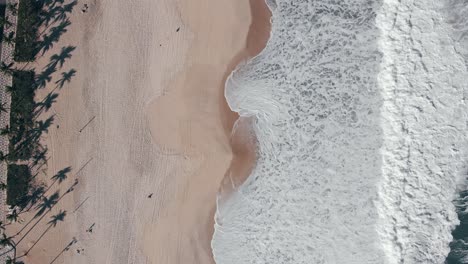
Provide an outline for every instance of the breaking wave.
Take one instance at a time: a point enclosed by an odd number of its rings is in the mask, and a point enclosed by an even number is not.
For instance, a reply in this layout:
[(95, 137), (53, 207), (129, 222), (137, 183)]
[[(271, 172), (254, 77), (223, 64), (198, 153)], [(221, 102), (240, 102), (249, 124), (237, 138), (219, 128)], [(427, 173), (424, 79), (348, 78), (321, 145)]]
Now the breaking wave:
[(423, 0), (419, 1), (373, 0), (268, 0), (272, 13), (272, 29), (270, 39), (262, 53), (236, 69), (226, 83), (226, 97), (232, 110), (244, 117), (254, 117), (253, 129), (256, 133), (258, 158), (256, 165), (247, 181), (218, 207), (212, 247), (217, 264), (280, 263), (443, 263), (449, 252), (452, 231), (459, 221), (453, 204), (457, 191), (463, 188), (463, 176), (467, 170), (468, 108), (465, 102), (468, 80), (465, 60), (468, 50), (462, 25), (449, 10), (455, 5), (454, 1)]

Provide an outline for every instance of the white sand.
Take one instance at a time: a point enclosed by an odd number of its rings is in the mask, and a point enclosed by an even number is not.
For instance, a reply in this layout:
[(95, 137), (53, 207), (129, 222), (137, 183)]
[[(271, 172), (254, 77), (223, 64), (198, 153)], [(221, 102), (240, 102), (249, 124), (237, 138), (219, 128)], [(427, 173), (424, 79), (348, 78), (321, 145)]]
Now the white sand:
[[(77, 72), (71, 83), (63, 88), (57, 101), (43, 118), (55, 113), (55, 121), (44, 141), (48, 147), (50, 160), (37, 177), (51, 184), (50, 177), (63, 168), (71, 166), (72, 170), (67, 180), (53, 186), (47, 195), (59, 189), (61, 194), (77, 179), (78, 183), (73, 192), (65, 196), (53, 209), (18, 245), (18, 255), (22, 255), (46, 229), (50, 216), (61, 210), (67, 210), (66, 221), (49, 230), (23, 260), (29, 264), (49, 263), (58, 256), (54, 263), (169, 263), (212, 263), (210, 244), (213, 228), (213, 216), (216, 194), (232, 158), (229, 136), (236, 116), (229, 111), (223, 97), (224, 79), (241, 57), (253, 54), (244, 50), (251, 19), (249, 1), (213, 0), (188, 1), (152, 0), (129, 1), (89, 0), (80, 2), (71, 17), (72, 25), (54, 48), (32, 66), (38, 71), (48, 63), (48, 58), (67, 45), (77, 46), (73, 56), (55, 75), (49, 86), (37, 94), (42, 99), (53, 87), (61, 72), (74, 68)], [(62, 251), (73, 238), (77, 240), (68, 251)], [(85, 2), (90, 6), (87, 13), (79, 12)], [(21, 225), (15, 224), (9, 228), (10, 233), (20, 229)], [(94, 117), (93, 121), (80, 133), (80, 129)], [(33, 214), (23, 214), (27, 223)], [(85, 232), (94, 223), (93, 233)], [(84, 249), (79, 255), (76, 249)]]

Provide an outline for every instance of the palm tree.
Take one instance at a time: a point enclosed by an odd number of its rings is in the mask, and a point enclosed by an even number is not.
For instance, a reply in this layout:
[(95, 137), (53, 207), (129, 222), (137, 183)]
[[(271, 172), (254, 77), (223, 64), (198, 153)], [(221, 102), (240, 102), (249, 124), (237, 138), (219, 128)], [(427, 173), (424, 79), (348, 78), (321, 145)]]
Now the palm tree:
[(8, 107), (7, 109), (4, 105), (6, 104), (0, 104), (0, 112), (3, 112), (8, 113)]
[(16, 222), (18, 221), (19, 215), (16, 209), (13, 209), (12, 213), (8, 214), (6, 218), (10, 221), (10, 223)]
[(8, 154), (4, 154), (1, 150), (0, 152), (0, 163), (2, 161), (6, 161), (8, 158)]
[(4, 63), (6, 62), (1, 62), (0, 67), (0, 72), (4, 72), (2, 73), (9, 75), (13, 75), (14, 71), (13, 67), (14, 63), (15, 62), (12, 62), (8, 64)]
[(13, 32), (11, 32), (7, 35), (3, 36), (3, 40), (2, 41), (7, 44), (12, 45), (14, 44), (16, 39), (15, 38), (15, 32), (11, 31)]
[(55, 193), (48, 197), (42, 197), (42, 201), (37, 207), (36, 205), (36, 209), (38, 209), (38, 211), (35, 216), (36, 217), (43, 214), (46, 210), (51, 210), (53, 206), (57, 203), (60, 196), (58, 192), (55, 192)]
[(72, 69), (70, 71), (66, 72), (62, 72), (62, 78), (57, 81), (56, 82), (57, 86), (58, 84), (59, 88), (61, 88), (63, 87), (65, 83), (69, 83), (71, 82), (71, 78), (75, 76), (76, 72), (76, 70)]
[(11, 2), (7, 4), (7, 8), (12, 14), (12, 15), (16, 16), (17, 14), (18, 9), (17, 8), (17, 3), (11, 3)]
[(15, 91), (15, 88), (12, 86), (6, 85), (5, 88), (6, 92), (10, 93), (10, 94)]
[[(7, 190), (7, 184), (3, 183), (5, 182), (0, 182), (0, 190), (5, 191), (3, 190)], [(0, 222), (1, 223), (1, 220)], [(1, 224), (0, 225), (1, 227)]]
[[(14, 253), (14, 257), (12, 259), (14, 261), (16, 261), (16, 244), (13, 240), (12, 237), (8, 237), (4, 232), (2, 235), (2, 238), (0, 238), (0, 246), (4, 247), (11, 246), (13, 249)], [(11, 262), (14, 263), (16, 262)], [(12, 258), (8, 258), (10, 259)]]
[(23, 264), (25, 263), (21, 261), (17, 261), (9, 256), (7, 256), (7, 259), (5, 263), (8, 264)]
[(14, 25), (13, 24), (13, 23), (6, 18), (7, 17), (4, 17), (0, 18), (0, 27), (3, 27), (8, 28)]
[(2, 136), (6, 136), (10, 134), (11, 132), (9, 127), (8, 125), (4, 128), (0, 129), (0, 135)]
[(7, 234), (3, 233), (1, 238), (0, 239), (0, 246), (5, 247), (11, 245), (11, 237), (6, 236), (6, 235)]

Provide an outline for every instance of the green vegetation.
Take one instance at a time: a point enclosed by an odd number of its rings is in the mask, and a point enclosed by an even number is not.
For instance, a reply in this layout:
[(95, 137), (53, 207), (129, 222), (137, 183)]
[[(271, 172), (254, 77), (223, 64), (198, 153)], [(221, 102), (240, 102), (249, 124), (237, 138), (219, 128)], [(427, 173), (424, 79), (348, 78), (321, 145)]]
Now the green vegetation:
[(13, 75), (13, 84), (11, 96), (12, 105), (10, 111), (10, 126), (9, 130), (10, 135), (9, 158), (10, 161), (25, 160), (29, 160), (32, 156), (34, 151), (36, 142), (33, 131), (34, 129), (34, 112), (35, 104), (34, 100), (35, 92), (34, 85), (35, 87), (34, 72), (32, 71), (16, 71)]
[(0, 40), (1, 40), (3, 36), (3, 32), (4, 26), (8, 26), (12, 24), (11, 23), (5, 19), (5, 15), (6, 5), (0, 5), (0, 36)]
[[(7, 214), (6, 219), (11, 223), (15, 222), (24, 223), (20, 215), (31, 210), (35, 210), (35, 215), (14, 236), (7, 236), (5, 232), (5, 224), (0, 221), (0, 247), (12, 246), (13, 256), (8, 258), (7, 263), (23, 264), (23, 261), (17, 261), (15, 237), (19, 238), (18, 243), (48, 214), (62, 197), (72, 192), (78, 183), (78, 178), (61, 196), (59, 189), (49, 196), (45, 195), (55, 183), (60, 184), (66, 180), (71, 168), (67, 167), (59, 171), (51, 178), (53, 182), (48, 186), (36, 181), (32, 175), (37, 175), (43, 165), (47, 164), (47, 147), (41, 144), (41, 136), (46, 133), (54, 121), (54, 115), (44, 116), (59, 96), (54, 92), (59, 90), (75, 76), (76, 70), (70, 69), (61, 73), (61, 78), (55, 81), (55, 88), (40, 101), (35, 102), (35, 90), (45, 88), (52, 80), (52, 76), (57, 70), (62, 68), (76, 47), (72, 46), (62, 47), (60, 52), (51, 56), (50, 61), (41, 72), (19, 70), (17, 62), (33, 62), (36, 58), (46, 55), (68, 29), (71, 23), (67, 15), (72, 12), (78, 1), (74, 0), (70, 1), (66, 4), (61, 0), (21, 0), (19, 6), (15, 3), (0, 6), (0, 43), (11, 45), (16, 44), (13, 61), (6, 63), (0, 63), (0, 72), (8, 77), (12, 77), (12, 85), (3, 87), (11, 96), (11, 107), (6, 104), (0, 104), (0, 113), (10, 113), (10, 124), (0, 128), (0, 135), (9, 137), (9, 146), (8, 153), (0, 152), (0, 161), (7, 165), (7, 182), (0, 182), (0, 190), (7, 190), (7, 203), (15, 208)], [(26, 256), (29, 252), (48, 231), (64, 220), (67, 211), (60, 210), (58, 214), (51, 217), (47, 228), (21, 257)], [(7, 28), (13, 25), (12, 21), (2, 18), (6, 10), (18, 15), (18, 23), (16, 31), (3, 36), (3, 27)], [(38, 219), (22, 237), (17, 236), (36, 218)], [(56, 256), (53, 262), (76, 242), (75, 237), (60, 254)]]
[(31, 183), (32, 177), (28, 165), (22, 165), (10, 164), (8, 165), (7, 184), (7, 204), (11, 205), (15, 205), (21, 202), (28, 193)]
[(38, 30), (40, 21), (41, 1), (31, 0), (22, 0), (19, 5), (18, 12), (18, 20), (16, 41), (16, 45), (14, 57), (15, 61), (20, 62), (33, 61), (38, 51)]

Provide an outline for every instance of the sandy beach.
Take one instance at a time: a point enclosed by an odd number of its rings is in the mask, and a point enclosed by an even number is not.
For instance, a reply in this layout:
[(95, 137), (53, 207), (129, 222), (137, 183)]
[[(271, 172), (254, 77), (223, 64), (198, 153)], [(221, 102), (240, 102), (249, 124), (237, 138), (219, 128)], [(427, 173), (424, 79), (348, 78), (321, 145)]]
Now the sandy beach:
[[(23, 222), (8, 226), (8, 233), (18, 233), (18, 254), (21, 260), (29, 264), (58, 263), (168, 263), (213, 263), (210, 245), (217, 194), (224, 176), (236, 177), (238, 185), (245, 178), (255, 159), (253, 146), (235, 137), (231, 142), (231, 132), (237, 115), (230, 111), (224, 99), (224, 81), (238, 63), (259, 53), (268, 39), (270, 14), (263, 0), (204, 0), (196, 1), (142, 0), (137, 2), (102, 0), (85, 0), (79, 2), (70, 16), (71, 25), (57, 43), (35, 62), (26, 66), (39, 72), (48, 64), (51, 56), (67, 46), (76, 47), (71, 56), (52, 76), (45, 88), (37, 91), (36, 101), (45, 98), (49, 92), (54, 90), (61, 73), (72, 69), (76, 71), (71, 81), (58, 91), (59, 95), (52, 107), (40, 115), (42, 119), (54, 116), (54, 122), (42, 142), (48, 148), (47, 163), (37, 171), (37, 181), (48, 185), (45, 198), (58, 192), (60, 199), (43, 218), (34, 218), (35, 210), (20, 214)], [(48, 223), (52, 215), (66, 210), (64, 221), (51, 228)], [(65, 180), (57, 182), (50, 177), (70, 167)], [(79, 11), (86, 3), (89, 7), (86, 12)]]

